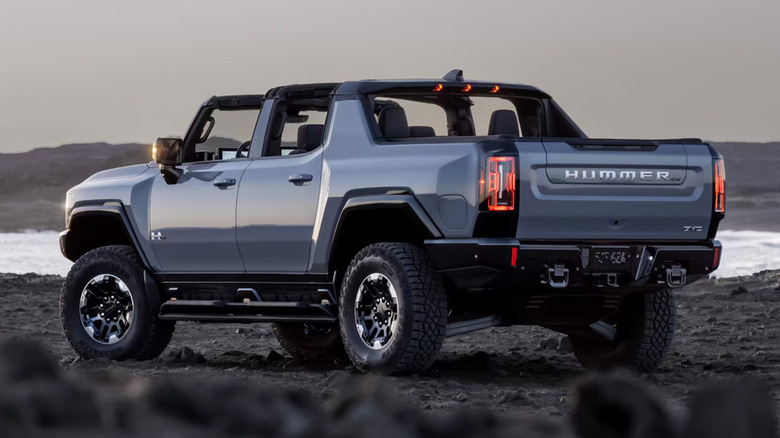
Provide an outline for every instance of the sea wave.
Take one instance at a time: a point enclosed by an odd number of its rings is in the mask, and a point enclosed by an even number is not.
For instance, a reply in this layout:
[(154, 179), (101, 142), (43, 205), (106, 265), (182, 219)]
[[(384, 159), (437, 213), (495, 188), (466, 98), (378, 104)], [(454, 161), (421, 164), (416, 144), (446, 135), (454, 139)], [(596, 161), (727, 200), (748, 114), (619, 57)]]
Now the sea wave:
[[(0, 273), (26, 273), (66, 275), (72, 264), (60, 254), (57, 232), (23, 232), (19, 233), (0, 233)], [(747, 275), (764, 270), (780, 268), (780, 233), (759, 231), (739, 231), (726, 230), (718, 232), (718, 238), (723, 245), (721, 266), (713, 275), (719, 277)]]

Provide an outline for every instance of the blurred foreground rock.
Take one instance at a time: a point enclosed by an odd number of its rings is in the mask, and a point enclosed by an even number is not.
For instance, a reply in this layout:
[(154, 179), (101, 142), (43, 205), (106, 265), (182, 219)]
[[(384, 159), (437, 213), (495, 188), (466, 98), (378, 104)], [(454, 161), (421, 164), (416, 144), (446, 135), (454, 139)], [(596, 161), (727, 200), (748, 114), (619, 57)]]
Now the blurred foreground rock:
[[(164, 377), (149, 378), (109, 375), (93, 372), (77, 377), (63, 374), (55, 361), (37, 344), (19, 340), (8, 340), (0, 343), (0, 434), (4, 437), (224, 437), (429, 437), (433, 438), (484, 437), (655, 437), (760, 438), (776, 436), (777, 426), (770, 394), (765, 384), (759, 380), (719, 381), (693, 394), (687, 414), (682, 418), (670, 416), (664, 401), (635, 379), (611, 375), (592, 375), (575, 389), (576, 400), (569, 421), (557, 422), (497, 414), (485, 409), (465, 409), (453, 415), (433, 416), (403, 400), (390, 380), (377, 376), (355, 377), (341, 371), (332, 375), (341, 387), (326, 403), (307, 392), (285, 388), (263, 387), (245, 381), (217, 379), (210, 380)], [(535, 404), (519, 389), (496, 398), (499, 403)], [(178, 351), (173, 356), (191, 358), (193, 354)]]

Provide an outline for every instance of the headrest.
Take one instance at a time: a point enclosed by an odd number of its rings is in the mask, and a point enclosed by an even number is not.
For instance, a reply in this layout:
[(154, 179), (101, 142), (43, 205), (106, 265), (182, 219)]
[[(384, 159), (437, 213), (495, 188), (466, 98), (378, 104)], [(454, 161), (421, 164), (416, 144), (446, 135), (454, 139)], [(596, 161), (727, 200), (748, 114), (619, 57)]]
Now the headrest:
[(410, 129), (410, 137), (435, 137), (436, 135), (434, 128), (429, 126), (412, 126), (408, 129)]
[(491, 116), (489, 126), (488, 135), (511, 135), (519, 137), (520, 135), (518, 120), (514, 111), (510, 110), (495, 110)]
[(323, 139), (324, 125), (322, 124), (307, 124), (299, 126), (297, 134), (297, 148), (301, 150), (311, 151), (321, 145)]
[(396, 107), (389, 107), (381, 110), (378, 122), (380, 130), (385, 138), (405, 138), (410, 136), (410, 131), (404, 108)]

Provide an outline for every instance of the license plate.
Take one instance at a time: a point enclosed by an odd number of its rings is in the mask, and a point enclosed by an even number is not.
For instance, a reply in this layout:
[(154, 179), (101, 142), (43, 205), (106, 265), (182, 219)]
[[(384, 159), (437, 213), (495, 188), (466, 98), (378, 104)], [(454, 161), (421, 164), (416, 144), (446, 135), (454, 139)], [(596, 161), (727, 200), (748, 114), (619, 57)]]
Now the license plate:
[(590, 267), (592, 270), (607, 271), (629, 271), (633, 263), (632, 256), (632, 251), (630, 247), (593, 247), (590, 252)]

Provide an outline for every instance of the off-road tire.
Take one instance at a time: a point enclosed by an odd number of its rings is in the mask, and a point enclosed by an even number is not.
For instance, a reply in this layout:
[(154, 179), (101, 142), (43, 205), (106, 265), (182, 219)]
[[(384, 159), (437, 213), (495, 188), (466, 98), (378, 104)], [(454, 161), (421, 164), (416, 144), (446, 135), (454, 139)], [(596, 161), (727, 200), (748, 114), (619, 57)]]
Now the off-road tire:
[(616, 339), (611, 342), (600, 342), (571, 335), (569, 335), (573, 352), (582, 365), (589, 369), (605, 369), (621, 367), (643, 372), (650, 372), (660, 365), (672, 342), (675, 328), (675, 304), (672, 290), (665, 289), (658, 292), (630, 296), (626, 297), (617, 312), (613, 321), (608, 321), (616, 324)]
[[(149, 307), (146, 295), (142, 264), (132, 248), (124, 245), (116, 245), (97, 248), (88, 252), (78, 259), (69, 272), (62, 286), (60, 298), (60, 316), (64, 333), (73, 350), (82, 358), (87, 359), (106, 357), (115, 360), (125, 360), (130, 359), (145, 360), (157, 357), (165, 350), (173, 334), (175, 322), (158, 320)], [(121, 279), (128, 287), (134, 303), (133, 310), (133, 322), (124, 337), (114, 344), (102, 344), (90, 337), (83, 327), (80, 318), (79, 300), (86, 284), (95, 276), (101, 274), (111, 274)]]
[[(425, 252), (419, 247), (405, 243), (377, 243), (364, 248), (354, 258), (346, 271), (339, 297), (339, 320), (344, 347), (351, 361), (362, 372), (373, 371), (389, 374), (406, 374), (424, 371), (432, 364), (442, 345), (446, 333), (447, 315), (446, 295), (441, 278), (435, 273)], [(373, 350), (364, 343), (359, 334), (355, 322), (355, 300), (361, 283), (372, 273), (381, 273), (391, 282), (397, 294), (398, 304), (398, 319), (397, 332), (381, 350)]]
[(346, 354), (338, 325), (332, 325), (329, 332), (321, 333), (313, 332), (314, 327), (301, 323), (274, 323), (273, 330), (276, 338), (284, 350), (294, 358), (304, 361), (327, 361), (345, 358)]

